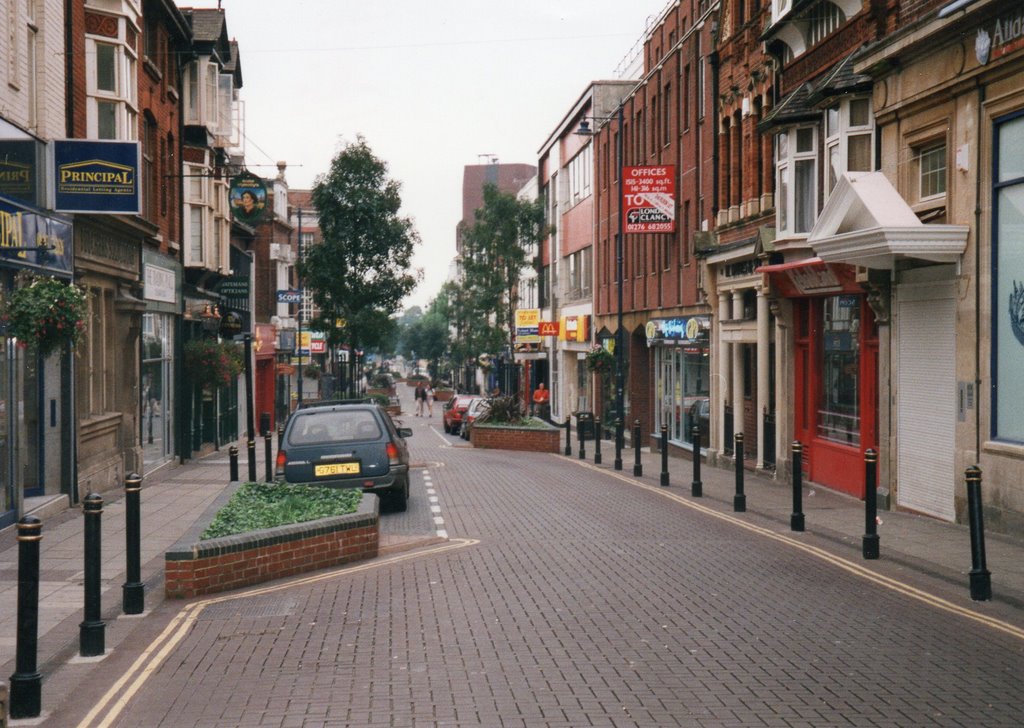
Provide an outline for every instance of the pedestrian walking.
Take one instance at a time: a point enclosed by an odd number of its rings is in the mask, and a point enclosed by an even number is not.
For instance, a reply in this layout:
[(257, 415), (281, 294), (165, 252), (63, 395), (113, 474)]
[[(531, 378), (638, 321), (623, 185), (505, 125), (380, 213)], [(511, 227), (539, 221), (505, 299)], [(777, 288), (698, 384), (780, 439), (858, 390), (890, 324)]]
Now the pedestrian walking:
[(434, 400), (434, 391), (428, 382), (425, 388), (424, 393), (424, 400), (426, 403), (429, 417), (432, 417), (432, 407)]
[(425, 387), (423, 383), (419, 383), (416, 388), (414, 394), (416, 402), (416, 411), (415, 416), (423, 416), (425, 397)]

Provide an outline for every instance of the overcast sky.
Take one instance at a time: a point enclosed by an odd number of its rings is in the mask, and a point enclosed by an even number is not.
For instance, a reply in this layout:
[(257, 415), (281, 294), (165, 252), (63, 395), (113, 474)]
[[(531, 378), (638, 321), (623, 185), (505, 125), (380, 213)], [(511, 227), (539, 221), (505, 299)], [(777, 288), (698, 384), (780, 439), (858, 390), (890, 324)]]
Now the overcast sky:
[[(287, 161), (287, 179), (292, 188), (310, 188), (343, 144), (362, 134), (375, 154), (387, 164), (391, 176), (402, 184), (403, 213), (413, 218), (422, 241), (413, 260), (425, 276), (406, 304), (425, 306), (439, 291), (455, 252), (454, 231), (461, 214), (462, 167), (480, 163), (493, 154), (503, 163), (536, 163), (538, 150), (591, 80), (616, 78), (617, 68), (669, 0), (479, 0), (361, 0), (222, 0), (229, 35), (240, 44), (246, 123), (246, 158), (252, 172), (268, 177), (276, 175), (275, 161)], [(179, 6), (217, 7), (217, 0), (199, 0)]]

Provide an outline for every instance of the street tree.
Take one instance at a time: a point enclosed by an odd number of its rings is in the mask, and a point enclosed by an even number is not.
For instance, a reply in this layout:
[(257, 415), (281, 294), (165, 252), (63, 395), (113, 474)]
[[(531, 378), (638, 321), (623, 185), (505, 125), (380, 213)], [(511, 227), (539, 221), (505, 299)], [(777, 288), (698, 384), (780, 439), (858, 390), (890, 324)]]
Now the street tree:
[(400, 215), (400, 183), (388, 177), (387, 165), (375, 156), (361, 134), (355, 143), (346, 144), (332, 161), (329, 171), (317, 177), (312, 193), (312, 200), (317, 212), (323, 243), (308, 248), (297, 266), (320, 314), (310, 325), (325, 330), (331, 345), (349, 344), (353, 348), (375, 349), (385, 343), (391, 334), (392, 318), (404, 297), (412, 291), (422, 274), (412, 268), (412, 255), (419, 238), (411, 220)]
[(511, 350), (513, 344), (515, 311), (519, 306), (518, 283), (529, 256), (545, 235), (544, 208), (539, 200), (524, 200), (511, 193), (503, 192), (494, 185), (488, 184), (483, 187), (483, 207), (476, 210), (474, 223), (463, 233), (463, 270), (462, 295), (456, 297), (463, 314), (467, 340), (487, 346), (482, 351), (497, 351), (498, 345), (507, 344)]

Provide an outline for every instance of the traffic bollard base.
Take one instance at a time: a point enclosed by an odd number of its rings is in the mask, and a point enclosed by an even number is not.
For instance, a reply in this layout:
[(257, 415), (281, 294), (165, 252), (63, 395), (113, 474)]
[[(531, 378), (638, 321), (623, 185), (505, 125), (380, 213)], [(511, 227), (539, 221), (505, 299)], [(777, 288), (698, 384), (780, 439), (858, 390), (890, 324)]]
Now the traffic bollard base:
[(635, 464), (633, 470), (633, 475), (638, 477), (643, 475), (643, 469), (641, 464)]
[(9, 688), (9, 717), (13, 719), (32, 718), (39, 717), (41, 712), (41, 689), (42, 675), (38, 672), (27, 674), (16, 673), (10, 677)]
[(800, 513), (793, 513), (791, 516), (791, 531), (802, 532), (805, 530), (805, 521), (804, 514)]
[(100, 656), (105, 653), (105, 623), (102, 621), (85, 621), (80, 624), (80, 647), (79, 654), (83, 657), (89, 657)]
[(738, 494), (734, 496), (733, 507), (734, 505), (734, 512), (746, 512), (746, 498), (744, 494)]
[(969, 575), (970, 583), (970, 591), (971, 599), (975, 601), (988, 601), (992, 599), (991, 580), (991, 576), (989, 570), (972, 570)]
[(702, 497), (702, 481), (695, 481), (691, 483), (691, 493), (692, 497)]
[(862, 547), (863, 559), (878, 559), (880, 552), (880, 537), (876, 534), (868, 534), (863, 536)]
[(144, 610), (144, 586), (141, 582), (123, 583), (122, 604), (124, 613), (130, 615), (141, 614)]
[(661, 473), (660, 480), (660, 486), (669, 486), (669, 473)]

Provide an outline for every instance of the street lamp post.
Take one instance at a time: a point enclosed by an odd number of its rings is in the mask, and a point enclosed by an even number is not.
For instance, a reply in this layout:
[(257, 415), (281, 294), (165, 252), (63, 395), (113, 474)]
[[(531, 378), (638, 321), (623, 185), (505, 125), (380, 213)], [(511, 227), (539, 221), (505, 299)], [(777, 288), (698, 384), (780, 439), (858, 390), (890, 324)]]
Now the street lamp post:
[(617, 310), (617, 326), (615, 344), (616, 374), (616, 443), (614, 465), (614, 470), (622, 470), (622, 452), (624, 444), (623, 430), (625, 421), (624, 402), (624, 384), (623, 283), (624, 279), (623, 264), (623, 134), (624, 113), (623, 103), (620, 102), (617, 112), (617, 141), (616, 146), (618, 189), (618, 197), (616, 205), (617, 215), (616, 254)]

